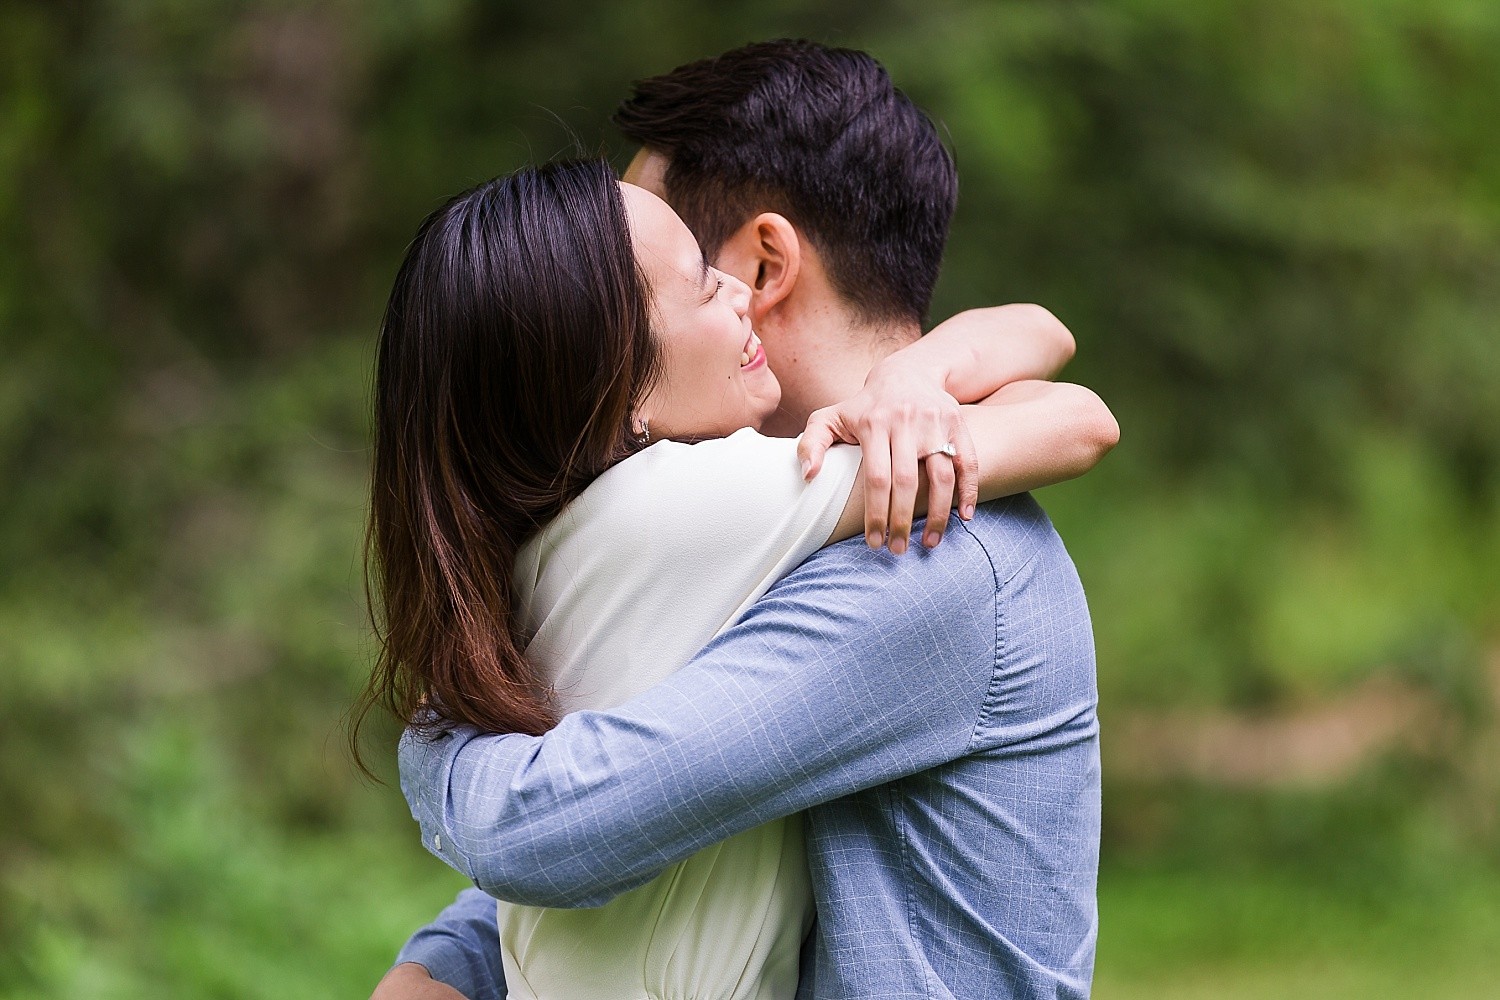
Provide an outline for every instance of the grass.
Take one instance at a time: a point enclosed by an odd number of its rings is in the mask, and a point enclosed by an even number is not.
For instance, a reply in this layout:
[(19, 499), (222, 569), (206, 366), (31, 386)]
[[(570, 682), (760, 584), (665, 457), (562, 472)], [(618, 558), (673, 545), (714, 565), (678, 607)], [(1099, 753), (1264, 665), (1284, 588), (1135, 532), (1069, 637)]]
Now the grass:
[[(1255, 998), (1489, 998), (1500, 975), (1500, 875), (1483, 869), (1459, 873), (1440, 892), (1403, 892), (1373, 902), (1288, 876), (1128, 870), (1106, 866), (1100, 885), (1101, 930), (1094, 996), (1100, 1000), (1251, 1000)], [(447, 902), (463, 882), (408, 842), (371, 837), (333, 837), (283, 845), (275, 857), (243, 844), (218, 879), (179, 896), (169, 884), (155, 900), (137, 894), (128, 922), (103, 938), (95, 919), (38, 927), (25, 959), (30, 983), (12, 982), (0, 995), (10, 1000), (179, 996), (241, 998), (364, 996), (381, 975), (402, 939)], [(120, 902), (119, 886), (100, 871), (100, 902)]]
[[(289, 838), (252, 812), (237, 816), (235, 799), (204, 788), (213, 771), (187, 765), (193, 776), (143, 810), (122, 853), (35, 862), (21, 881), (27, 890), (11, 915), (25, 929), (0, 965), (0, 997), (10, 1000), (179, 996), (252, 999), (367, 995), (408, 933), (436, 914), (464, 882), (421, 850), (394, 788), (368, 788), (356, 795), (357, 827)], [(1500, 976), (1500, 870), (1474, 856), (1439, 851), (1440, 863), (1385, 873), (1372, 854), (1343, 869), (1311, 859), (1281, 865), (1272, 855), (1246, 863), (1242, 849), (1215, 863), (1213, 846), (1199, 852), (1107, 855), (1100, 883), (1101, 929), (1094, 994), (1100, 1000), (1281, 998), (1490, 997)]]
[(1364, 900), (1304, 880), (1271, 874), (1218, 877), (1209, 872), (1188, 873), (1105, 871), (1100, 886), (1101, 931), (1094, 994), (1097, 1000), (1158, 1000), (1282, 998), (1397, 998), (1440, 996), (1455, 1000), (1493, 997), (1500, 971), (1500, 876), (1491, 869), (1453, 872), (1451, 881), (1436, 891), (1406, 891)]

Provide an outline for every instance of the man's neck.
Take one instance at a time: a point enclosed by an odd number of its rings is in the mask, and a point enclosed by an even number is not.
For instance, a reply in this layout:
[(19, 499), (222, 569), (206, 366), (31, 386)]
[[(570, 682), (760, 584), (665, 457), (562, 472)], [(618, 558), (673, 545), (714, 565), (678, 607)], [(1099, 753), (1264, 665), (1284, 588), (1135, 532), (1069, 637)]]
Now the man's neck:
[(761, 431), (770, 436), (792, 437), (801, 433), (812, 410), (846, 400), (860, 391), (873, 365), (918, 339), (922, 332), (916, 321), (874, 324), (856, 319), (847, 310), (831, 307), (793, 319), (799, 324), (797, 331), (776, 330), (777, 344), (791, 346), (776, 359), (776, 371), (784, 386), (780, 407), (766, 422)]

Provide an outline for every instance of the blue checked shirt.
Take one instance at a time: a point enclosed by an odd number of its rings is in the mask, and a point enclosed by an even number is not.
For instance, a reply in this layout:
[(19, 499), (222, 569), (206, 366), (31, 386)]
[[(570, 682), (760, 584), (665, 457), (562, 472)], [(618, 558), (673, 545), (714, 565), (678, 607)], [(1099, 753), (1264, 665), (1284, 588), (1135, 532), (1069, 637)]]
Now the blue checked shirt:
[[(804, 952), (800, 998), (1080, 998), (1088, 996), (1095, 946), (1100, 787), (1093, 644), (1086, 602), (1074, 566), (1044, 513), (1028, 496), (985, 505), (967, 525), (954, 520), (941, 547), (894, 557), (853, 540), (822, 550), (785, 578), (683, 669), (641, 696), (607, 712), (577, 711), (543, 737), (483, 734), (459, 727), (431, 742), (408, 734), (399, 748), (402, 786), (428, 848), (490, 895), (526, 905), (595, 906), (645, 882), (701, 848), (771, 819), (804, 810), (818, 921)], [(503, 997), (493, 903), (470, 891), (409, 942), (397, 960), (418, 962), (474, 1000)]]

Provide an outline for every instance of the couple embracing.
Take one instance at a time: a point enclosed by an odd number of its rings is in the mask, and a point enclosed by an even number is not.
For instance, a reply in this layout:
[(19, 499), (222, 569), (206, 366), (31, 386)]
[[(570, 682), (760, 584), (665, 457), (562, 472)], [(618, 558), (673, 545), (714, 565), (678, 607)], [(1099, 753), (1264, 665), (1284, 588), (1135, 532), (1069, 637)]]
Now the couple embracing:
[(921, 334), (956, 198), (955, 169), (933, 126), (867, 54), (801, 42), (757, 43), (640, 83), (614, 120), (641, 149), (620, 183), (602, 162), (570, 161), (526, 169), (461, 194), (424, 220), (395, 280), (378, 347), (371, 541), (383, 649), (365, 699), (412, 723), (399, 750), (402, 786), (428, 849), (476, 883), (405, 946), (376, 997), (653, 998), (1086, 997), (1095, 946), (1100, 773), (1092, 635), (1083, 591), (1060, 538), (1025, 490), (1082, 475), (1116, 443), (1114, 418), (1088, 389), (1048, 381), (1073, 354), (1070, 333), (1038, 306), (967, 311)]

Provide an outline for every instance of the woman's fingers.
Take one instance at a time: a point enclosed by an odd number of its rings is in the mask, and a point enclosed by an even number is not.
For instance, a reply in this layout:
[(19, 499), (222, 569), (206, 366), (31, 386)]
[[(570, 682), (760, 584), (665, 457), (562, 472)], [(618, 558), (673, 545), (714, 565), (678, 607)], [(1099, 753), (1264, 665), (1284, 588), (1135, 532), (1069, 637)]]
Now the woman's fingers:
[(889, 548), (893, 554), (902, 555), (908, 547), (913, 522), (922, 458), (916, 438), (909, 427), (900, 427), (892, 434), (890, 451), (891, 475), (889, 526)]
[(934, 548), (940, 543), (947, 527), (954, 494), (955, 480), (954, 460), (940, 452), (928, 456), (924, 461), (928, 482), (928, 510), (922, 543), (928, 548)]
[(839, 422), (834, 407), (826, 407), (815, 411), (809, 417), (808, 423), (799, 440), (797, 451), (804, 480), (811, 480), (819, 472), (828, 448), (840, 438), (835, 425)]
[(860, 436), (865, 478), (865, 536), (867, 545), (873, 549), (879, 549), (885, 544), (891, 495), (891, 455), (889, 439), (883, 427), (867, 427)]
[(960, 518), (970, 520), (974, 515), (978, 499), (980, 470), (976, 446), (965, 420), (959, 419), (952, 438), (956, 452), (952, 463), (957, 482), (957, 505)]
[[(977, 498), (977, 463), (974, 444), (956, 404), (946, 397), (947, 405), (856, 406), (851, 402), (819, 410), (811, 416), (798, 447), (805, 479), (815, 476), (830, 445), (839, 440), (856, 442), (861, 446), (865, 487), (865, 540), (870, 548), (888, 546), (893, 554), (901, 555), (908, 550), (922, 475), (929, 475), (929, 520), (922, 542), (930, 547), (942, 540), (956, 493), (961, 503), (967, 498), (970, 515)], [(954, 445), (954, 454), (947, 454), (946, 445)]]

